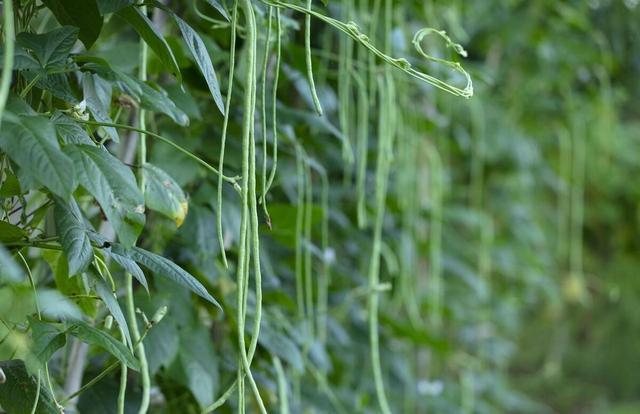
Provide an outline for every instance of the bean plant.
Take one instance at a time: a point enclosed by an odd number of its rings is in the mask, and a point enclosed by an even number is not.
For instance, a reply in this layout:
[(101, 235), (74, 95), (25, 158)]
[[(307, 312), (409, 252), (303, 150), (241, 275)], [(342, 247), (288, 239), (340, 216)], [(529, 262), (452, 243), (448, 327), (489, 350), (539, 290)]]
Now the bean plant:
[[(623, 5), (505, 1), (321, 0), (2, 0), (2, 63), (0, 87), (0, 412), (12, 413), (413, 413), (594, 412), (633, 395), (638, 380), (620, 381), (600, 393), (570, 392), (599, 371), (576, 375), (570, 351), (580, 340), (582, 315), (602, 317), (619, 281), (638, 260), (628, 233), (615, 226), (625, 210), (605, 195), (615, 194), (593, 171), (619, 176), (638, 170), (627, 154), (639, 145), (631, 137), (637, 128), (622, 109), (625, 72), (638, 67), (632, 53), (621, 51), (637, 28), (628, 22), (638, 14), (632, 1)], [(597, 282), (611, 250), (596, 236), (599, 225), (614, 230), (621, 255), (609, 280)], [(547, 402), (548, 384), (571, 384)], [(602, 347), (604, 335), (595, 333), (589, 345)], [(534, 26), (545, 16), (551, 16), (550, 27)], [(591, 199), (609, 215), (589, 207)], [(619, 193), (632, 200), (637, 190)], [(594, 48), (581, 52), (580, 41)], [(634, 341), (624, 336), (625, 350)], [(616, 143), (603, 136), (616, 133)]]

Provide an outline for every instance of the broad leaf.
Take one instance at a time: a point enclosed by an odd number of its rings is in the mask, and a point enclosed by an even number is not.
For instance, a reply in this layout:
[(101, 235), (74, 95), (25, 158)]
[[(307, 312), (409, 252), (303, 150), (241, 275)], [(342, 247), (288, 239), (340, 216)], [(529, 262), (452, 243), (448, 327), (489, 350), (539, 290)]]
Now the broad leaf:
[(5, 243), (17, 241), (23, 239), (27, 237), (26, 231), (19, 227), (15, 225), (9, 223), (5, 221), (0, 220), (0, 242)]
[(68, 297), (77, 297), (74, 299), (81, 311), (90, 317), (95, 317), (98, 303), (94, 298), (82, 297), (89, 293), (88, 285), (84, 283), (83, 277), (69, 277), (68, 262), (64, 253), (56, 251), (47, 251), (43, 253), (43, 258), (47, 261), (53, 272), (56, 288), (60, 292)]
[(34, 56), (38, 61), (41, 67), (47, 70), (59, 69), (64, 67), (68, 56), (78, 37), (79, 29), (75, 27), (68, 26), (67, 25), (44, 34), (26, 33), (27, 32), (19, 33), (16, 37), (17, 44), (32, 51)]
[(0, 148), (6, 152), (8, 156), (37, 181), (65, 200), (69, 199), (71, 194), (77, 186), (74, 171), (73, 161), (60, 150), (53, 126), (49, 121), (44, 118), (35, 116), (22, 116), (20, 117), (5, 117), (0, 130)]
[(57, 135), (61, 139), (64, 144), (83, 144), (96, 146), (84, 128), (81, 126), (70, 117), (59, 112), (57, 112), (52, 116), (51, 120), (54, 124)]
[[(0, 384), (0, 406), (8, 413), (16, 414), (31, 413), (37, 395), (39, 395), (38, 405), (35, 414), (58, 414), (58, 411), (47, 387), (42, 384), (38, 388), (38, 380), (29, 374), (26, 369), (23, 361), (19, 360), (0, 361), (0, 367), (6, 376), (6, 380)], [(44, 381), (43, 377), (40, 381)]]
[(5, 247), (0, 244), (0, 283), (11, 282), (21, 282), (24, 278), (24, 273), (22, 269), (14, 260), (10, 253)]
[(202, 408), (207, 406), (212, 403), (217, 392), (218, 385), (218, 375), (217, 370), (218, 360), (214, 351), (214, 347), (207, 333), (198, 327), (191, 327), (183, 332), (180, 338), (180, 343), (181, 349), (178, 355), (178, 361), (184, 377), (179, 379), (191, 392)]
[(0, 197), (5, 198), (13, 197), (22, 194), (20, 183), (16, 175), (10, 169), (5, 169), (4, 173), (6, 177), (0, 186)]
[(218, 81), (209, 55), (204, 43), (196, 31), (178, 16), (174, 14), (173, 16), (181, 32), (182, 36), (205, 79), (215, 103), (221, 113), (225, 113), (224, 103), (222, 98)]
[(134, 175), (129, 168), (103, 148), (84, 145), (68, 145), (64, 149), (77, 166), (78, 179), (83, 187), (96, 198), (107, 218), (112, 225), (120, 241), (126, 246), (132, 246), (135, 242), (143, 227), (145, 218), (143, 213), (144, 209), (144, 199), (137, 187)]
[(66, 333), (56, 325), (38, 320), (39, 319), (29, 318), (32, 335), (32, 352), (40, 364), (44, 364), (48, 362), (55, 352), (65, 346), (66, 342)]
[[(87, 107), (95, 119), (100, 122), (109, 123), (113, 123), (110, 117), (109, 110), (111, 104), (112, 88), (110, 83), (95, 74), (85, 73), (83, 77), (83, 94)], [(120, 142), (116, 129), (112, 127), (103, 127), (110, 138), (116, 142)]]
[(217, 301), (211, 296), (203, 285), (194, 277), (172, 261), (161, 256), (137, 247), (126, 250), (127, 257), (141, 264), (154, 273), (158, 275), (172, 280), (180, 285), (185, 287), (218, 307), (220, 307)]
[(43, 0), (43, 2), (52, 12), (60, 24), (74, 26), (79, 28), (78, 38), (82, 41), (88, 50), (94, 44), (98, 37), (102, 28), (103, 20), (100, 14), (95, 0)]
[(118, 84), (121, 89), (135, 98), (143, 108), (151, 110), (160, 113), (164, 113), (181, 126), (185, 126), (189, 124), (189, 119), (185, 113), (169, 98), (165, 91), (156, 89), (134, 77), (114, 68), (113, 72), (119, 80)]
[(117, 14), (126, 20), (138, 33), (160, 59), (171, 73), (180, 81), (181, 77), (180, 70), (177, 62), (172, 50), (162, 35), (158, 32), (149, 19), (138, 7), (130, 6), (118, 11)]
[(82, 272), (87, 268), (93, 259), (93, 249), (90, 242), (82, 213), (75, 200), (73, 199), (68, 203), (60, 199), (55, 199), (54, 218), (57, 231), (60, 238), (60, 242), (65, 252), (68, 262), (69, 277)]
[(99, 279), (96, 283), (96, 292), (102, 300), (120, 328), (120, 329), (130, 347), (133, 344), (131, 339), (127, 322), (120, 306), (117, 300), (114, 292), (112, 292), (104, 281)]
[(133, 4), (135, 0), (97, 0), (97, 4), (98, 6), (99, 12), (103, 15), (116, 12), (120, 10)]
[(143, 171), (145, 186), (144, 193), (146, 206), (150, 209), (158, 212), (168, 217), (174, 221), (176, 226), (180, 227), (184, 221), (188, 211), (188, 202), (182, 190), (175, 181), (165, 172), (161, 169), (148, 163), (143, 166)]
[(82, 341), (89, 344), (101, 347), (132, 369), (139, 370), (139, 363), (132, 353), (124, 344), (105, 332), (94, 327), (82, 321), (78, 321), (68, 328), (68, 332)]

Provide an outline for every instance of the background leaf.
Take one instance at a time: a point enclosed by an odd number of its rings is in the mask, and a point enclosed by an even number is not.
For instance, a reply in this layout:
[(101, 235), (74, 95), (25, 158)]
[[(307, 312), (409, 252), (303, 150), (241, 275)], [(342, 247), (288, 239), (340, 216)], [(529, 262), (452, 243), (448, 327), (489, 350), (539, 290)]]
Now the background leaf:
[(117, 14), (126, 20), (138, 33), (156, 54), (171, 73), (180, 81), (181, 75), (178, 64), (172, 50), (166, 41), (153, 25), (153, 24), (137, 7), (129, 6), (117, 12)]
[(82, 41), (87, 49), (90, 49), (97, 39), (102, 28), (103, 20), (100, 14), (95, 0), (43, 0), (43, 2), (53, 13), (60, 24), (74, 26), (79, 28), (78, 38)]
[[(0, 384), (0, 405), (9, 413), (31, 413), (37, 393), (37, 380), (27, 372), (23, 361), (18, 360), (0, 361), (0, 367), (3, 371), (6, 377), (6, 381)], [(41, 386), (36, 414), (59, 414), (47, 387)]]

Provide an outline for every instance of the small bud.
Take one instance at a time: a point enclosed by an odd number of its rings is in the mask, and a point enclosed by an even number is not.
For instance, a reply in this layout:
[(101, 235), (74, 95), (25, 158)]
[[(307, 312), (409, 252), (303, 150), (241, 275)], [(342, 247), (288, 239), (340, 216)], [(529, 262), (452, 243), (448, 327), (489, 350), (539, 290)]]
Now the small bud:
[(153, 317), (150, 323), (154, 325), (158, 323), (163, 319), (166, 314), (168, 310), (167, 306), (161, 306), (156, 312), (153, 316)]
[(75, 113), (82, 114), (86, 111), (86, 102), (87, 101), (83, 100), (76, 105), (75, 105), (73, 109)]
[(112, 315), (108, 315), (105, 319), (104, 324), (106, 330), (110, 330), (112, 327), (113, 323), (113, 319)]

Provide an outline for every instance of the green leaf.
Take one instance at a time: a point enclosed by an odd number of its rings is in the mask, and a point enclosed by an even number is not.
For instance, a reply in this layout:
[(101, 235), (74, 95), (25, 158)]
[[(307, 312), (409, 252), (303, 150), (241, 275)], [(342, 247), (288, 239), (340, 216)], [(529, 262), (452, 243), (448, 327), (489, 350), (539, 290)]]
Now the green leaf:
[(36, 116), (23, 116), (19, 117), (5, 117), (0, 132), (0, 148), (6, 152), (8, 156), (37, 181), (65, 200), (69, 199), (71, 194), (75, 189), (77, 185), (75, 177), (73, 161), (60, 150), (53, 126), (47, 119)]
[(51, 120), (54, 124), (57, 135), (62, 141), (65, 144), (83, 144), (95, 146), (95, 144), (90, 137), (84, 128), (81, 126), (70, 117), (60, 112), (57, 112), (52, 116)]
[(182, 190), (175, 181), (165, 172), (161, 169), (151, 164), (147, 163), (142, 170), (145, 182), (145, 187), (144, 194), (147, 207), (164, 215), (173, 220), (178, 228), (184, 221), (188, 211), (188, 202)]
[(191, 392), (202, 409), (212, 403), (217, 392), (218, 385), (217, 360), (213, 345), (207, 333), (198, 327), (190, 327), (185, 331), (181, 333), (180, 340), (180, 350), (177, 355), (183, 378), (178, 378)]
[(98, 8), (101, 14), (104, 15), (109, 13), (113, 13), (118, 11), (133, 4), (135, 2), (132, 0), (97, 0)]
[(19, 181), (16, 175), (9, 169), (5, 169), (5, 179), (0, 188), (0, 197), (7, 198), (15, 196), (22, 194)]
[(14, 260), (11, 254), (5, 247), (0, 244), (0, 282), (20, 282), (24, 280), (24, 273), (22, 269)]
[(134, 260), (130, 259), (127, 255), (126, 250), (121, 246), (116, 244), (111, 246), (111, 248), (109, 251), (112, 259), (124, 270), (129, 273), (141, 283), (147, 292), (149, 291), (147, 281), (143, 271)]
[(143, 108), (168, 115), (175, 122), (182, 126), (188, 125), (189, 121), (188, 117), (168, 96), (165, 91), (156, 89), (134, 77), (120, 70), (112, 69), (113, 73), (119, 78), (118, 86), (127, 93), (135, 97)]
[(227, 21), (230, 21), (230, 17), (229, 17), (228, 13), (222, 4), (217, 0), (205, 0), (208, 4), (215, 8)]
[(141, 264), (154, 273), (158, 275), (169, 279), (190, 290), (218, 307), (221, 307), (216, 300), (211, 296), (203, 285), (193, 276), (172, 261), (156, 254), (137, 247), (126, 250), (127, 257)]
[[(72, 297), (85, 295), (89, 293), (88, 285), (84, 283), (83, 277), (79, 276), (75, 277), (69, 277), (68, 262), (64, 253), (59, 251), (44, 251), (43, 258), (47, 261), (53, 272), (56, 287), (58, 291), (67, 296)], [(91, 317), (96, 316), (98, 302), (92, 298), (80, 297), (75, 299), (82, 312)]]
[(60, 69), (66, 65), (66, 61), (69, 54), (78, 37), (79, 29), (75, 27), (67, 26), (60, 27), (44, 34), (26, 33), (27, 32), (19, 33), (16, 37), (16, 43), (21, 46), (32, 51), (35, 57), (38, 61), (41, 67), (47, 70)]
[(105, 332), (98, 329), (82, 321), (78, 321), (68, 327), (68, 332), (82, 341), (89, 344), (101, 347), (132, 369), (139, 370), (139, 363), (132, 353), (124, 344)]
[(116, 13), (123, 18), (133, 27), (160, 59), (171, 73), (181, 82), (181, 76), (179, 67), (175, 57), (170, 47), (164, 38), (156, 29), (146, 15), (143, 14), (139, 8), (133, 6), (129, 6)]
[(54, 324), (44, 322), (33, 318), (29, 318), (29, 321), (32, 333), (32, 352), (41, 365), (48, 362), (55, 352), (65, 346), (66, 342), (66, 333)]
[(5, 243), (17, 241), (23, 239), (27, 237), (26, 231), (19, 227), (15, 225), (9, 223), (5, 221), (0, 221), (0, 242)]
[(63, 248), (68, 261), (69, 277), (82, 272), (87, 268), (93, 259), (93, 249), (87, 234), (87, 230), (82, 213), (75, 200), (71, 199), (69, 203), (56, 197), (54, 211), (54, 219), (57, 231), (60, 238), (60, 242)]
[(214, 101), (220, 112), (224, 114), (225, 110), (217, 77), (210, 58), (204, 43), (195, 30), (179, 17), (173, 13), (173, 16), (180, 30), (184, 40), (204, 77)]
[(43, 0), (43, 2), (52, 12), (61, 25), (71, 25), (79, 28), (78, 38), (82, 41), (88, 50), (94, 44), (98, 37), (102, 28), (103, 20), (100, 14), (95, 0)]
[[(0, 406), (8, 413), (16, 414), (31, 413), (37, 393), (38, 386), (37, 379), (30, 375), (27, 371), (23, 361), (19, 360), (9, 360), (0, 362), (0, 368), (4, 373), (7, 379), (2, 383), (0, 383)], [(49, 392), (48, 388), (41, 383), (37, 409), (35, 414), (58, 414), (58, 411)], [(41, 377), (41, 382), (45, 379)]]
[(77, 167), (79, 181), (84, 188), (95, 197), (122, 243), (128, 247), (134, 244), (144, 225), (144, 199), (137, 187), (135, 177), (129, 168), (103, 148), (84, 145), (67, 145), (65, 150)]
[(38, 301), (43, 315), (50, 319), (63, 320), (75, 320), (80, 318), (81, 314), (76, 305), (58, 291), (53, 289), (44, 289), (40, 288), (38, 291)]
[(120, 328), (129, 346), (133, 344), (131, 339), (127, 322), (120, 306), (115, 296), (115, 295), (103, 280), (98, 279), (96, 283), (96, 292), (102, 300)]
[[(109, 111), (111, 106), (112, 88), (110, 83), (95, 74), (85, 73), (82, 81), (84, 99), (89, 110), (95, 119), (100, 122), (109, 123), (113, 123), (109, 115)], [(112, 127), (101, 127), (106, 131), (109, 137), (117, 143), (119, 139), (116, 129)]]

